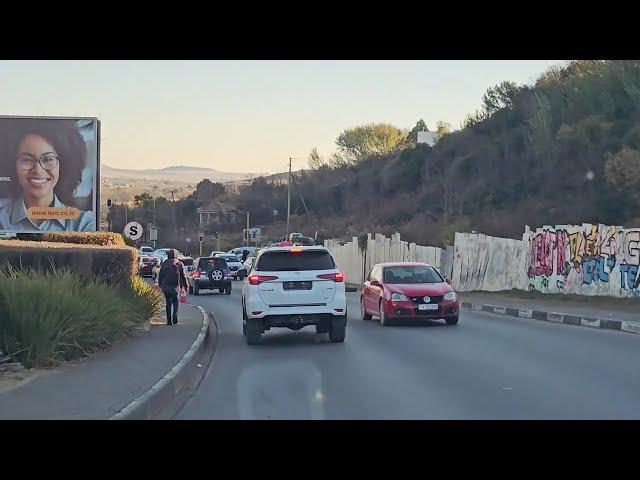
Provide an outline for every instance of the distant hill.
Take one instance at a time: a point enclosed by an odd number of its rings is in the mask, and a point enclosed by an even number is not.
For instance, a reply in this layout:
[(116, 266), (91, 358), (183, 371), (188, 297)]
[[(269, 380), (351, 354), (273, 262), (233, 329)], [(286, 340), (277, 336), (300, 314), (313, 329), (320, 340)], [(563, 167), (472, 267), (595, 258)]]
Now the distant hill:
[(102, 163), (101, 168), (101, 177), (104, 179), (113, 179), (139, 181), (143, 180), (152, 181), (166, 181), (184, 183), (196, 183), (206, 178), (212, 181), (225, 182), (243, 180), (256, 177), (265, 174), (259, 173), (238, 173), (222, 172), (218, 170), (208, 168), (187, 166), (174, 166), (157, 169), (146, 169), (142, 170), (114, 168)]

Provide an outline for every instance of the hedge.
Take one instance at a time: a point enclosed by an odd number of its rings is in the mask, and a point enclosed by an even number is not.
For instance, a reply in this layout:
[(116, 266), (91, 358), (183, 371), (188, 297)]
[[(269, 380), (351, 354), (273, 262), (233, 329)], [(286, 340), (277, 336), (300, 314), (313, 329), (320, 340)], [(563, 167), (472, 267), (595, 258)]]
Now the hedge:
[(46, 242), (25, 241), (17, 240), (1, 240), (0, 245), (0, 265), (4, 268), (9, 266), (19, 270), (33, 269), (42, 272), (49, 272), (66, 267), (88, 279), (101, 279), (110, 284), (128, 284), (137, 273), (138, 251), (132, 247), (115, 245), (107, 246)]
[(42, 234), (42, 240), (48, 242), (53, 242), (96, 245), (107, 246), (122, 246), (126, 245), (122, 235), (118, 233), (108, 232), (47, 232)]

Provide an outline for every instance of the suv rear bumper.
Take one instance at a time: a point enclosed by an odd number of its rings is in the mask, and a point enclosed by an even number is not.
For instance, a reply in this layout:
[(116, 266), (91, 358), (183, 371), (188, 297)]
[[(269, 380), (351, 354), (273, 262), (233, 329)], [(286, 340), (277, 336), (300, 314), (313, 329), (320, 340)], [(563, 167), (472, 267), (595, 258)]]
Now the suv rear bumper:
[(191, 284), (199, 289), (210, 289), (227, 288), (232, 286), (232, 282), (230, 279), (226, 280), (214, 281), (207, 279), (193, 279)]
[[(341, 317), (333, 314), (291, 314), (289, 315), (268, 315), (260, 318), (264, 329), (268, 329), (274, 327), (281, 327), (285, 328), (300, 327), (311, 325), (318, 325), (329, 322), (336, 318)], [(252, 317), (249, 321), (257, 319), (257, 317)]]

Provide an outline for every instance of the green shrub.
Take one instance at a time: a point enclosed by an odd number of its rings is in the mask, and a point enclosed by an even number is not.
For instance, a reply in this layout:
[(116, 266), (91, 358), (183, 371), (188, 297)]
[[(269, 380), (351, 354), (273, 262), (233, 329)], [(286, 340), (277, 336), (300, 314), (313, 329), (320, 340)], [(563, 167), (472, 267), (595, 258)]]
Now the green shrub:
[(27, 367), (52, 365), (62, 361), (73, 359), (104, 349), (113, 342), (129, 334), (138, 326), (149, 320), (159, 308), (158, 294), (142, 286), (136, 281), (124, 287), (110, 285), (99, 280), (88, 280), (67, 269), (54, 270), (46, 274), (32, 270), (11, 270), (0, 275), (0, 345), (6, 353), (13, 356)]
[(152, 285), (141, 278), (136, 276), (132, 278), (131, 283), (122, 289), (123, 298), (132, 306), (132, 310), (141, 313), (147, 319), (153, 318), (160, 310), (164, 304), (164, 298), (160, 292)]

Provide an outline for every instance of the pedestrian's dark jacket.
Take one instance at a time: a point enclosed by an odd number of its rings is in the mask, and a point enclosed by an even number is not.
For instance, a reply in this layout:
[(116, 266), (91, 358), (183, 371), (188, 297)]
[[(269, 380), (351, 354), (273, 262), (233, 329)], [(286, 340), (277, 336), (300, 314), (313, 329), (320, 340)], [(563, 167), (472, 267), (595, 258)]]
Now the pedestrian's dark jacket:
[(183, 264), (179, 260), (173, 259), (167, 259), (162, 262), (158, 275), (158, 284), (162, 289), (163, 283), (163, 278), (166, 273), (166, 268), (174, 264), (180, 268), (178, 268), (179, 274), (179, 284), (177, 288), (176, 286), (176, 291), (178, 291), (178, 287), (181, 287), (187, 290), (188, 286), (184, 272)]

